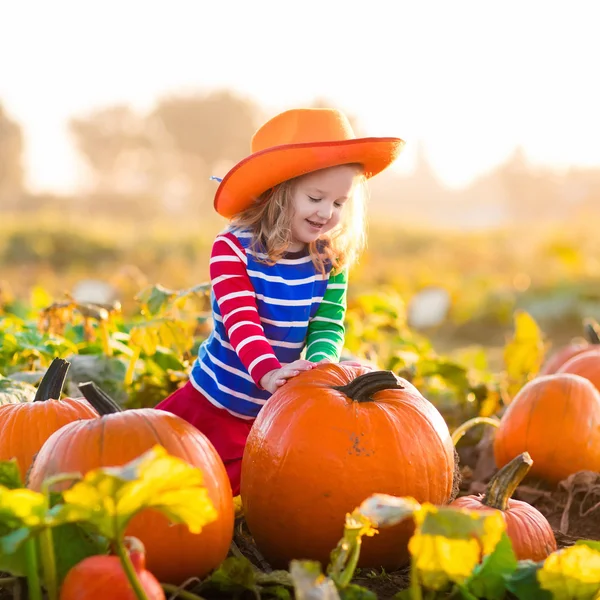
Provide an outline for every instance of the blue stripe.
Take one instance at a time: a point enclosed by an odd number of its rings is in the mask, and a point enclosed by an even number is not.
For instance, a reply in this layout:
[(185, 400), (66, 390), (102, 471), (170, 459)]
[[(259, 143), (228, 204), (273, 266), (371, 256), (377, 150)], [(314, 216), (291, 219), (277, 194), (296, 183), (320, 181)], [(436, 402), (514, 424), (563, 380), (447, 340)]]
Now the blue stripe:
[[(257, 276), (250, 275), (250, 280), (257, 294), (270, 298), (289, 300), (308, 300), (307, 304), (299, 306), (279, 305), (257, 299), (259, 314), (262, 318), (274, 321), (305, 323), (301, 326), (279, 326), (263, 322), (266, 337), (271, 340), (292, 343), (304, 342), (307, 335), (309, 319), (316, 314), (320, 300), (313, 302), (312, 298), (322, 298), (327, 287), (328, 275), (324, 278), (317, 278), (313, 281), (296, 285), (267, 281)], [(227, 348), (221, 344), (215, 335), (211, 334), (200, 347), (198, 357), (192, 368), (191, 377), (198, 386), (220, 404), (239, 416), (256, 417), (262, 405), (219, 390), (217, 384), (211, 376), (202, 369), (200, 362), (213, 372), (221, 385), (260, 401), (267, 400), (270, 394), (260, 389), (251, 381), (225, 369), (212, 360), (210, 355), (230, 368), (247, 373), (236, 352)], [(286, 281), (296, 281), (317, 275), (315, 267), (311, 261), (286, 264), (268, 265), (260, 262), (253, 256), (246, 252), (248, 270), (282, 278)], [(273, 344), (273, 351), (281, 363), (289, 363), (300, 358), (304, 347), (286, 348)], [(221, 322), (214, 320), (214, 332), (225, 342), (231, 344), (224, 326)], [(250, 244), (250, 238), (243, 235), (243, 231), (231, 228), (222, 233), (230, 232), (234, 234), (246, 250)], [(211, 291), (211, 303), (214, 314), (222, 316), (213, 293)]]

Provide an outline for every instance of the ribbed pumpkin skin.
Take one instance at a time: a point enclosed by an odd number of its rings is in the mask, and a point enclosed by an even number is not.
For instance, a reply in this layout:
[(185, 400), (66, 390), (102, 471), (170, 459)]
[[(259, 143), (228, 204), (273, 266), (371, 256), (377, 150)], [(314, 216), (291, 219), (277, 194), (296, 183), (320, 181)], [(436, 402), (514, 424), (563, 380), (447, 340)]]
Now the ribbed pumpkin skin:
[(58, 473), (79, 471), (84, 474), (95, 468), (109, 466), (121, 466), (159, 443), (171, 454), (202, 470), (209, 495), (219, 515), (216, 521), (207, 525), (200, 534), (191, 534), (185, 525), (170, 525), (166, 517), (155, 511), (147, 510), (134, 517), (125, 534), (136, 537), (145, 545), (148, 569), (161, 581), (179, 584), (190, 577), (202, 577), (224, 560), (229, 549), (233, 534), (234, 509), (231, 489), (225, 468), (218, 454), (206, 437), (193, 426), (173, 414), (153, 409), (136, 409), (108, 415), (89, 421), (82, 421), (68, 425), (49, 438), (40, 451), (30, 474), (29, 487), (39, 491), (44, 478)]
[(0, 406), (0, 461), (7, 460), (16, 457), (22, 479), (24, 480), (34, 458), (46, 440), (56, 431), (66, 424), (82, 419), (93, 419), (100, 415), (83, 399), (76, 399), (66, 398), (61, 400), (49, 400), (34, 402), (24, 402)]
[[(300, 374), (277, 391), (260, 411), (249, 435), (242, 463), (241, 496), (248, 527), (265, 558), (277, 568), (288, 568), (290, 559), (315, 559), (326, 565), (330, 554), (342, 536), (346, 513), (350, 512), (373, 493), (386, 493), (439, 504), (446, 504), (452, 495), (454, 464), (454, 450), (447, 426), (439, 412), (407, 381), (401, 380), (407, 387), (403, 390), (394, 389), (376, 392), (372, 401), (358, 403), (330, 387), (347, 384), (369, 370), (362, 368), (326, 364)], [(363, 539), (359, 565), (392, 568), (407, 561), (407, 543), (414, 527), (410, 521), (380, 532), (376, 536)]]
[(594, 349), (579, 354), (570, 359), (559, 368), (558, 373), (569, 373), (582, 376), (590, 381), (594, 385), (596, 389), (600, 391), (600, 349)]
[(588, 380), (578, 375), (561, 373), (534, 378), (522, 387), (507, 408), (495, 433), (494, 452), (496, 466), (502, 467), (522, 452), (528, 452), (533, 460), (531, 474), (555, 483), (580, 470), (600, 471), (600, 394)]
[[(556, 539), (549, 523), (542, 513), (528, 503), (514, 499), (509, 499), (507, 511), (499, 511), (503, 514), (506, 524), (506, 532), (509, 537), (518, 560), (526, 560), (541, 561), (557, 549)], [(481, 504), (483, 496), (475, 496), (471, 495), (458, 498), (452, 502), (451, 506), (473, 510), (484, 511), (498, 510)]]

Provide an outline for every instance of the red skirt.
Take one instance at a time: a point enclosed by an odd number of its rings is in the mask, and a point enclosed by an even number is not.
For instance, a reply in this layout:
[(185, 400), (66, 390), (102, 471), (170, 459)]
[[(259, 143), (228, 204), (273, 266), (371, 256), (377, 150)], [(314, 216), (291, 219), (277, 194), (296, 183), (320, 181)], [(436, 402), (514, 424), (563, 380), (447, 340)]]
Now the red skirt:
[(241, 465), (246, 440), (254, 420), (247, 420), (236, 417), (224, 409), (218, 408), (207, 399), (188, 382), (154, 407), (172, 413), (192, 424), (205, 435), (214, 446), (223, 461), (230, 480), (234, 497), (238, 495), (240, 487)]

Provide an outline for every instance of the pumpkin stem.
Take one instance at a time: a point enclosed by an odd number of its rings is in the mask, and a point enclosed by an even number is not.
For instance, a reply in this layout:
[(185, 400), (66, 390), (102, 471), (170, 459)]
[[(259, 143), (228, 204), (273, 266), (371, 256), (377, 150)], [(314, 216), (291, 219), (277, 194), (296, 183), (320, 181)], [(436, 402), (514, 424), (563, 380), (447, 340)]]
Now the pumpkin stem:
[(392, 389), (405, 389), (405, 385), (400, 380), (392, 371), (371, 371), (356, 378), (346, 385), (332, 387), (334, 389), (341, 392), (353, 401), (362, 402), (367, 402), (373, 400), (372, 396), (377, 392)]
[(518, 486), (527, 474), (532, 466), (533, 462), (528, 452), (524, 452), (512, 460), (498, 471), (491, 479), (481, 503), (486, 506), (504, 511), (507, 509), (509, 500)]
[(59, 358), (55, 358), (51, 363), (43, 377), (38, 387), (34, 398), (34, 402), (39, 401), (45, 401), (51, 399), (60, 399), (62, 391), (70, 365), (69, 361)]
[(600, 345), (600, 329), (597, 323), (592, 319), (586, 319), (584, 322), (584, 327), (585, 333), (589, 343), (595, 345)]
[(93, 382), (90, 382), (79, 383), (78, 387), (88, 402), (99, 414), (101, 416), (122, 412), (123, 410), (118, 404), (118, 403), (102, 390)]

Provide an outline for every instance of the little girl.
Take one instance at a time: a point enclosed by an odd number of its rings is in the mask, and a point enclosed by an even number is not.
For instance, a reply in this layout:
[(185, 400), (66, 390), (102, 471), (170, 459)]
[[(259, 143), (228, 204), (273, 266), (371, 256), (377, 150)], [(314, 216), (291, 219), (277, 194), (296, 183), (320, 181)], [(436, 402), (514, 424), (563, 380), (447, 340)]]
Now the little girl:
[(252, 138), (252, 152), (227, 172), (215, 194), (215, 211), (231, 220), (230, 225), (215, 238), (210, 259), (211, 296), (214, 330), (201, 346), (188, 382), (155, 407), (177, 414), (201, 430), (213, 444), (226, 465), (234, 496), (239, 494), (241, 461), (246, 440), (254, 419), (271, 394), (296, 375), (324, 361), (338, 362), (343, 345), (348, 268), (362, 249), (365, 237), (364, 207), (366, 180), (392, 164), (405, 143), (399, 138), (356, 138), (345, 115), (334, 109), (292, 109), (279, 114), (259, 128)]

